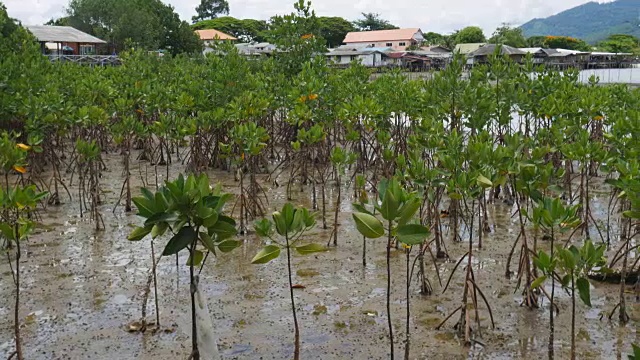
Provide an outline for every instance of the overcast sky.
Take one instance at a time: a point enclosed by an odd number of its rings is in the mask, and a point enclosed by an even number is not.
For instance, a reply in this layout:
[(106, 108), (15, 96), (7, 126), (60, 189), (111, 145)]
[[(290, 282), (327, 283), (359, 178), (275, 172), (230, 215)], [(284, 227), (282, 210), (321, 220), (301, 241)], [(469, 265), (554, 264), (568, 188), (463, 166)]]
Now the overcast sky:
[[(379, 13), (394, 24), (401, 27), (419, 27), (425, 32), (431, 31), (446, 33), (470, 25), (477, 25), (483, 28), (488, 36), (502, 23), (519, 25), (533, 18), (549, 16), (581, 4), (589, 2), (589, 0), (429, 0), (356, 0), (351, 2), (342, 0), (313, 0), (312, 5), (318, 16), (340, 16), (350, 20), (358, 18), (361, 12), (370, 12)], [(56, 18), (63, 15), (69, 0), (0, 0), (5, 3), (10, 16), (19, 19), (26, 25), (42, 24), (51, 18)], [(293, 9), (293, 0), (229, 0), (231, 16), (242, 18), (269, 19), (272, 15), (290, 13)], [(166, 3), (172, 4), (183, 19), (189, 21), (195, 13), (195, 8), (201, 0), (162, 0)]]

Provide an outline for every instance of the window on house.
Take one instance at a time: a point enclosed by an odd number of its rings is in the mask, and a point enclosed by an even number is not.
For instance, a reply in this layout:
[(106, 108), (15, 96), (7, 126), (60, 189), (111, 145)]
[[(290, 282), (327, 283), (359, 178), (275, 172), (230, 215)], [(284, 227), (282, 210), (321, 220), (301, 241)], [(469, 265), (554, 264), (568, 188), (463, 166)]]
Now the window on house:
[(394, 45), (391, 43), (386, 43), (387, 48), (388, 47), (392, 47)]
[(371, 47), (375, 47), (375, 43), (373, 43), (372, 42)]
[(355, 55), (351, 55), (350, 58), (351, 61), (355, 61), (357, 58), (357, 56)]
[(401, 42), (400, 41), (399, 46), (406, 46), (406, 43), (405, 42)]
[(79, 51), (80, 55), (90, 55), (94, 54), (94, 46), (92, 45), (80, 45), (80, 47)]

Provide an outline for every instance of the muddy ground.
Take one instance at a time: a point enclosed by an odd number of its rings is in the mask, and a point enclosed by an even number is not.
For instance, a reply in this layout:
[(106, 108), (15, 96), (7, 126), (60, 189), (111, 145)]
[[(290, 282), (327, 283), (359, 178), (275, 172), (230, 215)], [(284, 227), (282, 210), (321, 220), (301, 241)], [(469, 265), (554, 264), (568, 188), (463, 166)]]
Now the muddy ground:
[[(180, 267), (176, 269), (175, 258), (163, 258), (158, 267), (161, 332), (131, 333), (126, 331), (129, 323), (140, 319), (143, 295), (151, 265), (150, 241), (129, 242), (126, 238), (134, 225), (142, 222), (133, 214), (125, 214), (122, 205), (112, 212), (122, 185), (122, 169), (117, 154), (106, 157), (107, 169), (103, 174), (104, 205), (100, 208), (106, 224), (106, 231), (96, 233), (88, 220), (79, 218), (78, 203), (63, 196), (65, 204), (41, 212), (41, 226), (23, 247), (23, 277), (21, 313), (25, 359), (186, 359), (190, 353), (189, 333), (190, 309), (186, 253), (180, 257)], [(385, 303), (386, 276), (385, 240), (368, 240), (366, 268), (362, 266), (362, 241), (351, 219), (350, 191), (346, 189), (340, 215), (339, 246), (327, 252), (308, 256), (294, 255), (295, 282), (306, 287), (295, 290), (302, 341), (301, 359), (388, 359), (387, 318)], [(481, 312), (482, 328), (474, 347), (464, 347), (453, 330), (457, 314), (439, 332), (433, 329), (461, 303), (464, 272), (454, 274), (450, 288), (443, 294), (430, 259), (426, 265), (435, 293), (430, 296), (420, 296), (418, 282), (414, 281), (411, 293), (412, 359), (536, 359), (548, 356), (548, 301), (537, 311), (521, 307), (521, 290), (515, 291), (516, 279), (505, 279), (505, 262), (517, 233), (512, 207), (499, 202), (489, 206), (489, 217), (493, 231), (485, 237), (482, 250), (475, 248), (474, 269), (477, 281), (491, 304), (497, 328), (490, 329), (489, 315), (483, 305)], [(292, 318), (286, 280), (286, 261), (284, 257), (265, 265), (251, 265), (250, 260), (260, 248), (261, 240), (249, 233), (240, 249), (208, 261), (201, 275), (201, 290), (207, 296), (222, 359), (290, 359), (293, 352)], [(626, 359), (632, 344), (640, 342), (636, 329), (640, 321), (640, 306), (630, 288), (627, 299), (632, 320), (624, 327), (606, 320), (606, 315), (618, 301), (618, 286), (594, 283), (592, 287), (593, 308), (577, 304), (577, 342), (579, 359)], [(0, 358), (6, 358), (13, 350), (13, 284), (7, 260), (3, 257), (0, 266)], [(405, 276), (404, 249), (392, 252), (392, 316), (395, 327), (397, 356), (404, 353)], [(561, 314), (557, 317), (554, 346), (556, 360), (569, 358), (570, 298), (561, 291), (555, 290)], [(439, 263), (440, 275), (445, 282), (458, 258), (466, 252), (467, 244), (448, 241), (447, 247), (452, 260)], [(285, 201), (285, 189), (265, 182), (271, 212)], [(144, 177), (154, 183), (154, 168), (145, 163), (132, 169), (136, 189)], [(212, 180), (222, 182), (227, 191), (236, 192), (238, 185), (227, 172), (210, 172)], [(304, 241), (326, 243), (331, 231), (318, 228), (308, 235)], [(295, 192), (294, 203), (310, 206), (311, 190), (307, 187), (305, 193)], [(601, 214), (606, 205), (606, 192), (596, 193), (593, 207)], [(155, 320), (153, 291), (148, 300), (148, 321)], [(184, 166), (177, 164), (171, 167), (171, 177), (175, 176)], [(156, 251), (160, 251), (168, 239), (160, 239)], [(159, 180), (164, 180), (165, 167), (159, 167)]]

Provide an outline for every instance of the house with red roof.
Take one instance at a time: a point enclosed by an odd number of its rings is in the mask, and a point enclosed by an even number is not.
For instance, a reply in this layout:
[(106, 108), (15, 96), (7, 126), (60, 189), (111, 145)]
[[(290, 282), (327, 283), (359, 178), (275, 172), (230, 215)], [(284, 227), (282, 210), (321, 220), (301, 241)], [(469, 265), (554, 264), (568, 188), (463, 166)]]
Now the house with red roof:
[(207, 29), (203, 30), (196, 30), (195, 32), (203, 42), (205, 47), (204, 54), (213, 51), (212, 47), (215, 43), (222, 42), (234, 42), (238, 39), (230, 35), (220, 31), (213, 29)]
[(368, 47), (375, 48), (391, 48), (397, 51), (403, 51), (412, 45), (420, 45), (424, 39), (422, 31), (418, 28), (406, 28), (404, 29), (382, 30), (375, 31), (353, 32), (349, 32), (346, 36), (343, 42), (347, 45), (353, 47), (364, 48)]

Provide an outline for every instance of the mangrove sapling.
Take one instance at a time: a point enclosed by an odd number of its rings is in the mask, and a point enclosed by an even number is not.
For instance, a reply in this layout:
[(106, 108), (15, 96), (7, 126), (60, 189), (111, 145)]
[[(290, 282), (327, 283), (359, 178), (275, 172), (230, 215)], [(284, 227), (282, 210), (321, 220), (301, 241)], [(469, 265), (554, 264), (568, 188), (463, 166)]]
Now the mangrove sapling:
[(538, 298), (531, 286), (536, 277), (534, 273), (536, 268), (532, 265), (531, 254), (532, 248), (529, 244), (525, 220), (529, 220), (527, 209), (529, 200), (539, 201), (542, 195), (538, 189), (539, 180), (537, 171), (541, 166), (544, 152), (537, 148), (530, 151), (525, 150), (528, 146), (528, 140), (519, 138), (519, 134), (507, 137), (507, 145), (514, 154), (508, 166), (508, 179), (513, 189), (519, 226), (519, 232), (515, 243), (509, 255), (505, 271), (506, 275), (510, 276), (510, 263), (518, 242), (520, 250), (518, 265), (516, 291), (523, 284), (523, 299), (522, 304), (531, 309), (538, 307)]
[(629, 163), (621, 162), (618, 166), (620, 177), (619, 179), (610, 179), (609, 183), (619, 190), (620, 194), (618, 198), (623, 201), (622, 216), (620, 220), (620, 239), (622, 244), (611, 260), (608, 268), (613, 268), (618, 261), (622, 260), (621, 277), (619, 298), (619, 302), (613, 309), (608, 319), (611, 319), (615, 310), (619, 308), (619, 313), (618, 317), (621, 324), (627, 323), (629, 319), (626, 309), (625, 292), (627, 273), (633, 270), (638, 260), (629, 268), (628, 263), (628, 256), (637, 250), (638, 244), (632, 247), (631, 244), (634, 238), (633, 221), (640, 220), (640, 180), (637, 179), (638, 167), (629, 166)]
[(355, 154), (347, 151), (338, 146), (332, 149), (330, 160), (333, 165), (336, 176), (336, 182), (337, 196), (334, 213), (334, 224), (331, 236), (330, 237), (328, 247), (333, 237), (333, 245), (337, 247), (338, 229), (338, 216), (340, 208), (342, 196), (341, 188), (342, 184), (341, 180), (345, 171), (345, 167), (355, 162)]
[[(430, 235), (429, 229), (422, 225), (418, 224), (409, 224), (397, 228), (396, 233), (397, 241), (403, 244), (406, 250), (406, 305), (405, 348), (404, 359), (409, 360), (410, 356), (410, 286), (414, 267), (409, 265), (415, 265), (415, 260), (412, 264), (410, 261), (410, 256), (411, 250), (414, 245), (418, 245), (420, 249), (425, 241)], [(421, 259), (423, 255), (423, 251), (421, 251), (416, 260)]]
[(457, 329), (459, 337), (464, 339), (465, 344), (469, 345), (472, 341), (471, 334), (471, 328), (469, 310), (469, 298), (471, 298), (471, 303), (474, 310), (478, 333), (480, 334), (480, 322), (478, 294), (487, 306), (493, 329), (495, 325), (491, 308), (485, 296), (477, 284), (472, 265), (473, 251), (474, 220), (475, 206), (477, 200), (486, 187), (490, 186), (489, 181), (484, 176), (466, 173), (462, 173), (457, 177), (456, 182), (459, 186), (461, 193), (457, 194), (449, 194), (459, 197), (467, 208), (467, 198), (471, 198), (471, 214), (469, 228), (469, 244), (467, 253), (458, 261), (451, 273), (443, 291), (443, 294), (447, 290), (452, 278), (461, 262), (466, 258), (465, 276), (462, 300), (462, 304), (446, 317), (443, 321), (436, 329), (438, 329), (450, 318), (457, 312), (460, 311), (460, 318), (455, 327)]
[[(95, 222), (95, 231), (101, 230), (100, 225), (101, 223), (104, 230), (104, 222), (98, 208), (100, 201), (100, 184), (99, 184), (101, 160), (100, 161), (101, 152), (100, 148), (95, 140), (85, 141), (79, 138), (76, 142), (76, 150), (77, 154), (76, 158), (79, 180), (78, 193), (78, 197), (80, 201), (80, 218), (84, 216), (83, 208), (89, 210), (89, 219)], [(89, 200), (89, 206), (87, 206), (87, 197)]]
[[(359, 206), (364, 208), (369, 202), (369, 198), (368, 194), (366, 190), (366, 180), (364, 175), (356, 175), (354, 188), (356, 189), (356, 192)], [(362, 266), (366, 268), (366, 237), (363, 234)]]
[(15, 266), (12, 266), (12, 262), (10, 251), (6, 252), (15, 288), (14, 319), (14, 326), (15, 354), (19, 360), (23, 360), (22, 343), (20, 331), (20, 297), (21, 277), (21, 269), (20, 264), (22, 253), (22, 243), (27, 241), (28, 237), (35, 228), (35, 223), (30, 219), (39, 202), (48, 194), (44, 192), (38, 192), (34, 184), (26, 187), (15, 187), (5, 190), (0, 187), (0, 209), (3, 214), (0, 220), (0, 235), (4, 238), (7, 243), (7, 247), (15, 248)]
[[(232, 160), (238, 168), (240, 185), (240, 195), (236, 202), (239, 206), (240, 220), (240, 233), (245, 234), (249, 218), (255, 218), (264, 215), (264, 208), (268, 205), (268, 200), (264, 191), (258, 182), (256, 176), (258, 169), (258, 162), (263, 151), (266, 147), (269, 136), (264, 128), (256, 125), (254, 122), (236, 124), (230, 131), (230, 138), (234, 143), (227, 145), (220, 145), (224, 152), (230, 156), (237, 154), (233, 156)], [(247, 172), (249, 176), (248, 185), (245, 185), (245, 179)]]
[[(293, 289), (291, 255), (292, 248), (302, 255), (310, 254), (328, 250), (324, 247), (314, 243), (303, 245), (297, 245), (301, 239), (303, 234), (313, 228), (316, 224), (314, 214), (309, 212), (305, 207), (295, 207), (291, 204), (287, 202), (280, 211), (277, 211), (272, 214), (272, 221), (265, 218), (255, 223), (255, 228), (256, 232), (259, 236), (268, 238), (271, 242), (263, 248), (252, 260), (252, 264), (265, 264), (279, 257), (282, 248), (286, 249), (289, 292), (294, 323), (294, 360), (300, 359), (300, 335)], [(282, 239), (275, 239), (276, 232)]]
[(125, 178), (122, 187), (118, 202), (114, 207), (113, 212), (115, 213), (116, 209), (123, 197), (125, 198), (125, 211), (129, 213), (132, 209), (131, 178), (130, 164), (131, 162), (131, 153), (135, 139), (137, 134), (141, 134), (144, 132), (144, 128), (141, 122), (131, 116), (126, 116), (112, 128), (113, 132), (113, 139), (115, 144), (120, 146), (123, 159), (123, 174)]
[(539, 252), (537, 257), (536, 264), (543, 274), (532, 285), (534, 288), (542, 285), (548, 277), (557, 278), (563, 288), (569, 290), (571, 297), (571, 359), (574, 360), (576, 356), (575, 333), (575, 293), (577, 288), (580, 298), (584, 304), (591, 307), (590, 284), (588, 280), (588, 274), (595, 269), (598, 272), (606, 272), (604, 253), (606, 246), (602, 244), (595, 248), (590, 240), (586, 240), (581, 248), (574, 246), (567, 248), (558, 247), (556, 251), (557, 252), (556, 259), (553, 259), (543, 251)]
[(421, 202), (415, 192), (409, 192), (400, 186), (399, 182), (395, 177), (390, 179), (381, 181), (378, 187), (378, 195), (380, 202), (374, 206), (384, 221), (384, 223), (376, 217), (364, 207), (357, 204), (352, 205), (359, 211), (352, 214), (358, 231), (367, 238), (374, 239), (384, 236), (386, 231), (387, 239), (386, 259), (387, 267), (387, 283), (386, 304), (388, 325), (390, 344), (390, 355), (392, 360), (394, 357), (394, 343), (393, 328), (391, 316), (391, 279), (390, 254), (393, 242), (397, 235), (401, 233), (413, 233), (414, 225), (407, 225), (412, 219), (419, 209)]
[(4, 176), (4, 182), (2, 185), (6, 191), (10, 188), (9, 176), (13, 173), (23, 174), (27, 172), (26, 167), (27, 155), (27, 151), (31, 150), (31, 147), (22, 143), (16, 144), (14, 138), (18, 138), (20, 134), (10, 133), (3, 131), (0, 137), (0, 167)]
[(213, 189), (206, 174), (197, 176), (189, 175), (186, 179), (181, 173), (176, 180), (171, 182), (167, 181), (164, 186), (154, 193), (146, 189), (141, 189), (143, 196), (132, 199), (138, 209), (138, 215), (145, 219), (143, 226), (134, 229), (128, 239), (135, 242), (141, 240), (151, 233), (154, 238), (161, 236), (170, 230), (173, 235), (162, 252), (162, 256), (176, 255), (181, 251), (186, 249), (189, 253), (187, 263), (189, 267), (192, 329), (192, 346), (191, 359), (200, 360), (199, 344), (205, 334), (199, 334), (196, 316), (196, 307), (200, 308), (196, 300), (196, 294), (199, 290), (195, 266), (203, 267), (210, 252), (216, 255), (216, 251), (227, 252), (231, 251), (239, 246), (241, 242), (230, 239), (237, 234), (235, 221), (229, 217), (223, 214), (223, 208), (232, 195), (221, 192), (219, 187)]
[(588, 132), (583, 129), (578, 129), (574, 135), (574, 141), (563, 146), (562, 150), (570, 161), (577, 161), (579, 165), (579, 174), (580, 180), (578, 192), (578, 202), (581, 206), (579, 212), (582, 219), (581, 229), (583, 234), (590, 238), (589, 225), (591, 222), (595, 226), (603, 242), (605, 241), (597, 223), (593, 218), (592, 210), (590, 205), (589, 182), (592, 175), (590, 171), (593, 161), (599, 162), (604, 160), (604, 153), (601, 143), (592, 141)]
[[(581, 221), (577, 213), (579, 205), (569, 206), (564, 206), (559, 198), (554, 198), (544, 197), (533, 209), (531, 219), (533, 223), (547, 231), (550, 239), (550, 247), (549, 262), (543, 262), (543, 266), (548, 264), (545, 269), (551, 275), (555, 270), (556, 256), (554, 251), (556, 234), (566, 232), (579, 226)], [(538, 282), (539, 278), (531, 284), (531, 288), (539, 288), (550, 301), (550, 319), (549, 324), (550, 332), (549, 351), (551, 357), (553, 354), (553, 343), (555, 326), (554, 321), (554, 313), (558, 311), (558, 308), (554, 301), (555, 297), (555, 285), (556, 277), (551, 276), (551, 291), (550, 296)], [(537, 268), (542, 270), (539, 264), (541, 260), (536, 257), (532, 260)]]

